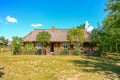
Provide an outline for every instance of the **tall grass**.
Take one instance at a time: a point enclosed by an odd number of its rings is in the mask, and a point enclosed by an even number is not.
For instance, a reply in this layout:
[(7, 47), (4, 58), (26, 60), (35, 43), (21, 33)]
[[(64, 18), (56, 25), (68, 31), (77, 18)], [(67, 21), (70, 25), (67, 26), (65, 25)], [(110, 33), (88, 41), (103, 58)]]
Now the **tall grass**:
[(4, 66), (4, 69), (0, 70), (1, 73), (3, 73), (3, 75), (1, 75), (0, 80), (119, 80), (120, 74), (120, 55), (114, 54), (116, 55), (112, 54), (108, 55), (108, 57), (99, 57), (79, 56), (67, 55), (69, 56), (62, 55), (60, 56), (56, 55), (50, 56), (52, 55), (13, 55), (9, 52), (5, 53), (0, 53), (0, 66)]

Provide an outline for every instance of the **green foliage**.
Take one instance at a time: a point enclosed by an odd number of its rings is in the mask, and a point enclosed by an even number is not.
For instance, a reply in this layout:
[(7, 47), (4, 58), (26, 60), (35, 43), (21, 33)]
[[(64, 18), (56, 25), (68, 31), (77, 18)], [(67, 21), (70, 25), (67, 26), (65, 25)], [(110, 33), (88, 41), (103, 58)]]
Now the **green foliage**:
[(95, 51), (97, 52), (93, 54), (93, 56), (100, 57), (103, 55), (102, 52), (102, 50), (97, 50), (99, 51)]
[[(44, 31), (42, 32), (41, 32), (37, 35), (36, 40), (38, 42), (41, 44), (42, 44), (43, 47), (46, 47), (49, 43), (50, 45), (50, 40), (51, 36), (48, 32)], [(46, 49), (43, 48), (42, 50), (45, 55), (46, 53)], [(36, 51), (40, 53), (38, 54), (41, 54), (41, 50)]]
[(67, 34), (67, 38), (70, 43), (71, 44), (73, 45), (76, 41), (79, 45), (81, 44), (82, 46), (85, 40), (84, 31), (80, 28), (72, 28), (74, 29), (70, 29)]
[[(119, 28), (120, 24), (119, 25), (120, 19), (120, 1), (118, 0), (114, 0), (112, 1), (108, 1), (107, 6), (107, 11), (109, 11), (109, 13), (107, 17), (105, 19), (106, 22), (104, 23), (108, 22), (112, 22), (109, 24), (110, 27)], [(107, 24), (106, 27), (108, 27)], [(108, 21), (109, 20), (111, 21)], [(113, 27), (113, 25), (114, 25), (114, 26)]]
[(50, 40), (51, 36), (48, 32), (44, 31), (42, 32), (41, 32), (37, 35), (36, 40), (41, 44), (43, 45), (41, 46), (45, 46), (50, 43)]
[[(98, 47), (98, 50), (95, 54), (95, 56), (102, 56), (103, 55), (102, 52), (105, 51), (110, 52), (111, 43), (110, 45), (109, 41), (110, 42), (109, 36), (110, 38), (110, 34), (109, 34), (102, 28), (98, 28), (94, 30), (93, 30), (90, 36), (92, 42), (91, 42), (94, 47)], [(93, 45), (93, 43), (94, 43), (94, 44)], [(94, 46), (95, 45), (97, 46)]]
[(117, 51), (115, 52), (120, 52), (120, 1), (118, 0), (108, 0), (107, 4), (106, 5), (106, 9), (105, 10), (109, 12), (106, 18), (104, 19), (103, 24), (103, 25), (105, 32), (109, 34), (109, 38), (108, 36), (109, 41), (108, 41), (110, 46), (109, 49), (111, 52)]
[(82, 53), (79, 48), (75, 48), (77, 49), (73, 50), (72, 55), (80, 55)]
[(29, 44), (25, 44), (25, 49), (29, 50), (33, 50), (34, 49), (34, 45), (31, 43), (27, 43)]
[(74, 50), (69, 50), (66, 48), (62, 49), (62, 51), (60, 53), (60, 55), (78, 55), (82, 54), (82, 53), (79, 48), (75, 48)]
[(1, 36), (0, 39), (2, 42), (2, 47), (6, 47), (8, 43), (8, 39), (5, 39), (5, 37)]
[(20, 51), (20, 54), (25, 55), (34, 55), (35, 53), (35, 49), (28, 50), (24, 48)]
[(17, 37), (13, 37), (12, 45), (13, 55), (15, 55), (19, 53), (22, 47), (22, 38)]
[(37, 49), (36, 52), (37, 55), (46, 55), (46, 50), (44, 49)]
[(82, 25), (77, 26), (77, 28), (84, 29), (85, 29), (85, 24), (80, 24)]
[(102, 51), (113, 52), (120, 52), (120, 1), (118, 0), (108, 0), (108, 3), (106, 5), (106, 9), (104, 10), (109, 11), (108, 15), (106, 17), (103, 22), (103, 27), (99, 27), (98, 25), (98, 28), (91, 33), (91, 40), (96, 43), (98, 48), (99, 48), (100, 52), (100, 55)]
[(69, 55), (69, 50), (67, 48), (63, 48), (60, 53), (60, 55)]
[(96, 43), (96, 46), (101, 50), (108, 50), (109, 44), (109, 37), (108, 39), (109, 35), (109, 34), (104, 31), (103, 28), (98, 28), (94, 30), (93, 30), (90, 36), (92, 41), (94, 42), (92, 43)]
[(36, 53), (37, 55), (41, 55), (42, 53), (42, 49), (37, 49)]
[(28, 55), (35, 54), (35, 49), (33, 44), (31, 43), (27, 43), (29, 44), (25, 44), (25, 45), (22, 49), (21, 54)]

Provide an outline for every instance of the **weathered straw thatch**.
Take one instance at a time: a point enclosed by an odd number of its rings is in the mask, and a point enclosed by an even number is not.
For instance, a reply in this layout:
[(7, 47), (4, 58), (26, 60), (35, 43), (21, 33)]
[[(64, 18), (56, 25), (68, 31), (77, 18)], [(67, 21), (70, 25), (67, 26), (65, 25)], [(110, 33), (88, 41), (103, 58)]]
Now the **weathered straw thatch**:
[[(40, 33), (38, 32), (47, 31), (51, 36), (51, 37), (50, 41), (53, 42), (67, 42), (68, 40), (67, 41), (67, 36), (66, 36), (69, 29), (55, 29), (57, 30), (53, 29), (52, 30), (50, 29), (44, 29), (46, 30), (42, 29), (35, 29), (35, 30), (31, 32), (23, 38), (23, 41), (26, 42), (36, 42), (36, 36)], [(86, 30), (84, 30), (85, 37), (86, 41), (89, 41), (89, 33), (86, 32)]]

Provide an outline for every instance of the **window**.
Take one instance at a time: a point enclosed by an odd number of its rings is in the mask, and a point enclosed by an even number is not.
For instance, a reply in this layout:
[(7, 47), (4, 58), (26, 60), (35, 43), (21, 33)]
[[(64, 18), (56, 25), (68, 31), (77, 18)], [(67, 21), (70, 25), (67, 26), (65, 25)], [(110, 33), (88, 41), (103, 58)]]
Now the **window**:
[(68, 44), (67, 43), (63, 43), (63, 48), (68, 48)]
[(39, 43), (37, 43), (36, 46), (37, 49), (42, 49), (42, 45)]

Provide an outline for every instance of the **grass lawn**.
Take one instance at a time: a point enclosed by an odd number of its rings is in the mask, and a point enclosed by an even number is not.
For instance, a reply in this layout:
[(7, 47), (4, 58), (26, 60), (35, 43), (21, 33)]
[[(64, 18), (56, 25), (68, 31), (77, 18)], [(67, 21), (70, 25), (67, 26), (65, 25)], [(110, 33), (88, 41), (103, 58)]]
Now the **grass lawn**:
[(4, 66), (4, 69), (1, 69), (0, 72), (0, 80), (120, 80), (120, 54), (115, 53), (106, 57), (101, 57), (103, 58), (98, 57), (94, 57), (78, 56), (55, 56), (45, 55), (47, 56), (41, 55), (13, 55), (7, 52), (8, 53), (0, 53), (0, 66)]

